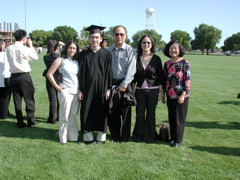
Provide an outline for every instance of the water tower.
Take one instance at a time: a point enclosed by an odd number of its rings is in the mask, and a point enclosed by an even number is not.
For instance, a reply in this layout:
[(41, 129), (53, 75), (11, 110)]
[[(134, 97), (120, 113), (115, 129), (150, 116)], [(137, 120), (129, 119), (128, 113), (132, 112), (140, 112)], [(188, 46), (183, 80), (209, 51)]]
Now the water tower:
[(147, 8), (146, 11), (146, 29), (154, 30), (154, 16), (155, 10), (152, 8)]

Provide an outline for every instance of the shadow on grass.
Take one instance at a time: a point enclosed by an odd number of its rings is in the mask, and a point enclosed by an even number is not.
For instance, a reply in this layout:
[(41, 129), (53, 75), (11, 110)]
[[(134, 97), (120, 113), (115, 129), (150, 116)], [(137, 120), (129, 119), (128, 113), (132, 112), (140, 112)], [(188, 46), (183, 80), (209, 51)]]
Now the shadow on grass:
[(231, 104), (236, 105), (240, 105), (240, 101), (222, 101), (217, 104), (224, 104), (222, 105)]
[(221, 129), (236, 130), (240, 130), (240, 123), (238, 122), (230, 122), (226, 124), (221, 124), (218, 122), (186, 122), (186, 126), (189, 127), (194, 127), (196, 128), (209, 129), (207, 128), (211, 129), (215, 128), (216, 129)]
[(235, 156), (240, 156), (240, 148), (236, 148), (224, 147), (211, 147), (195, 146), (191, 146), (188, 148), (194, 149), (192, 150), (202, 151), (206, 151), (210, 153), (217, 154), (227, 155), (230, 156), (230, 155)]
[(59, 141), (57, 135), (56, 137), (56, 133), (58, 130), (54, 128), (52, 124), (49, 124), (49, 128), (42, 127), (42, 123), (32, 127), (27, 127), (20, 129), (17, 126), (16, 122), (5, 120), (0, 120), (0, 136), (5, 137), (25, 138), (30, 139), (43, 139), (51, 141)]

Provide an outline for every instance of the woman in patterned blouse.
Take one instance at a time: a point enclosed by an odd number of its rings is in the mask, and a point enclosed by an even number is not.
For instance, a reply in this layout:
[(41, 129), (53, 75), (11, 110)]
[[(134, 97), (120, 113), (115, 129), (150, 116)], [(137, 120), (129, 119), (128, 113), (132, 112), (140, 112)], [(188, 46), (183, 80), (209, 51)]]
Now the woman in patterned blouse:
[[(183, 137), (188, 107), (188, 102), (190, 94), (190, 83), (191, 79), (190, 64), (187, 60), (183, 58), (185, 52), (183, 47), (179, 41), (175, 40), (171, 40), (166, 46), (164, 50), (164, 55), (172, 59), (165, 62), (164, 67), (164, 79), (165, 77), (164, 89), (166, 93), (167, 99), (168, 114), (170, 127), (171, 143), (170, 147), (179, 147), (182, 141)], [(163, 96), (163, 103), (165, 103), (165, 96)]]

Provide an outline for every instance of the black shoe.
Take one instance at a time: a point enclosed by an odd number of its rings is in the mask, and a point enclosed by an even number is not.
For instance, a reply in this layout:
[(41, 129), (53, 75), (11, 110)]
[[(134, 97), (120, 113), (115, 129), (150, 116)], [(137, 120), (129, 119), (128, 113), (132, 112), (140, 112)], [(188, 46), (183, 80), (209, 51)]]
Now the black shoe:
[(94, 141), (94, 140), (90, 141), (84, 141), (85, 144), (88, 145), (92, 144)]
[(97, 139), (96, 144), (104, 144), (106, 142), (104, 141), (98, 141)]
[(61, 145), (67, 145), (67, 143), (61, 143)]
[(36, 123), (34, 124), (29, 124), (26, 126), (31, 127), (38, 125), (40, 123)]
[(180, 143), (174, 142), (174, 143), (170, 145), (170, 147), (175, 148), (180, 146)]
[(17, 123), (18, 128), (22, 129), (22, 128), (26, 127), (26, 124), (24, 123), (20, 123), (22, 124)]
[(53, 124), (57, 123), (54, 121), (47, 121), (47, 123)]
[(112, 142), (118, 142), (118, 139), (117, 138), (113, 138), (109, 141)]

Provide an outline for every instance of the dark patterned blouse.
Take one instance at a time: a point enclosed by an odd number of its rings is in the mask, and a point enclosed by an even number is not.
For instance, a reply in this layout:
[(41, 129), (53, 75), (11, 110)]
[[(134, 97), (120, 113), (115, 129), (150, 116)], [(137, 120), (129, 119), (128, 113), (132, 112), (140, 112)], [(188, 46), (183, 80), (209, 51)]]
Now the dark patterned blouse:
[(164, 69), (165, 87), (166, 93), (168, 98), (173, 99), (178, 99), (182, 92), (183, 91), (187, 92), (186, 93), (185, 98), (190, 96), (190, 87), (191, 77), (190, 64), (187, 60), (183, 59), (182, 60), (176, 63), (171, 62), (171, 60), (166, 61), (164, 65)]

